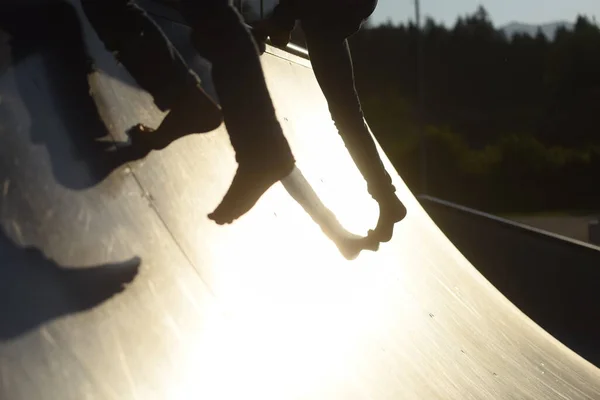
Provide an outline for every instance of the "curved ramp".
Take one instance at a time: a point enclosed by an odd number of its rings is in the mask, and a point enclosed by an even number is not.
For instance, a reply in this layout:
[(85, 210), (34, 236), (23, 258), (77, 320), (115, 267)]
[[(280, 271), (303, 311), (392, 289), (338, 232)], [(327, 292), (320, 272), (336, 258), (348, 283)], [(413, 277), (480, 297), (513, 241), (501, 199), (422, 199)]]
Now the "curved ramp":
[[(0, 398), (5, 399), (463, 399), (600, 399), (599, 371), (551, 337), (520, 312), (475, 270), (432, 222), (386, 158), (386, 164), (409, 211), (406, 219), (397, 225), (394, 238), (377, 252), (364, 252), (351, 262), (345, 259), (327, 233), (334, 223), (325, 207), (333, 211), (344, 229), (362, 235), (376, 222), (377, 208), (331, 123), (325, 101), (306, 60), (272, 48), (262, 59), (275, 104), (309, 187), (297, 175), (273, 187), (248, 214), (230, 226), (219, 227), (205, 217), (221, 200), (236, 167), (224, 127), (208, 134), (187, 136), (137, 162), (111, 163), (110, 146), (127, 140), (125, 130), (139, 121), (155, 126), (162, 117), (147, 94), (139, 90), (127, 72), (113, 61), (84, 19), (85, 38), (99, 70), (88, 78), (91, 92), (75, 61), (43, 41), (16, 49), (4, 31), (0, 41), (0, 225)], [(98, 109), (111, 134), (104, 135), (94, 110)], [(184, 34), (184, 27), (171, 23), (169, 32)], [(189, 63), (202, 69), (202, 60), (195, 58)]]

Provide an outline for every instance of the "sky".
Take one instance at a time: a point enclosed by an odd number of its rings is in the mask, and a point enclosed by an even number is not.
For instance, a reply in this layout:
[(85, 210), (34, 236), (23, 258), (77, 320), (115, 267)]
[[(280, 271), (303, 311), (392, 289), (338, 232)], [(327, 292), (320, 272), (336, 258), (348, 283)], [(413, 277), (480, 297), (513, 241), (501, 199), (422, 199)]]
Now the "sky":
[[(441, 22), (448, 26), (452, 26), (458, 16), (473, 13), (479, 5), (483, 5), (487, 10), (495, 26), (501, 26), (514, 21), (532, 24), (537, 24), (564, 20), (574, 22), (578, 14), (584, 14), (590, 18), (595, 17), (600, 21), (600, 0), (420, 0), (423, 17), (431, 16), (437, 23)], [(379, 0), (377, 8), (372, 17), (372, 23), (378, 24), (390, 19), (394, 22), (402, 22), (408, 19), (414, 19), (414, 0)]]

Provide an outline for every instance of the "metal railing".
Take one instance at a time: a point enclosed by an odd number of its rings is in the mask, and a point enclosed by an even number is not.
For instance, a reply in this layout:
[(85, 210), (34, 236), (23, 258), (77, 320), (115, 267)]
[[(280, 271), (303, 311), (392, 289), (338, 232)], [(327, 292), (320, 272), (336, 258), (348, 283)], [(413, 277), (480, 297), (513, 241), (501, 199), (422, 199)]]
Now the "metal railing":
[(526, 234), (535, 236), (541, 240), (553, 241), (559, 244), (564, 245), (575, 246), (579, 248), (585, 248), (596, 252), (600, 252), (600, 248), (597, 244), (585, 242), (552, 232), (521, 223), (484, 212), (444, 200), (428, 195), (419, 195), (417, 197), (421, 204), (431, 204), (451, 210), (456, 213), (470, 216), (472, 218), (478, 218), (487, 222), (500, 224), (507, 228)]

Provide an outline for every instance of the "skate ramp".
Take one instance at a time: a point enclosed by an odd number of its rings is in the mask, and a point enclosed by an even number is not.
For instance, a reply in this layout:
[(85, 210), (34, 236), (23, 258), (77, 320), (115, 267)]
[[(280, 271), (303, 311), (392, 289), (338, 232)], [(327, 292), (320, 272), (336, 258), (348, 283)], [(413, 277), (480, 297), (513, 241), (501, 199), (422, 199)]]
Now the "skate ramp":
[[(407, 399), (595, 399), (600, 397), (599, 371), (532, 322), (487, 281), (437, 228), (385, 157), (385, 162), (409, 214), (395, 229), (394, 238), (377, 252), (363, 252), (352, 262), (343, 257), (334, 240), (346, 235), (367, 233), (377, 219), (377, 208), (336, 132), (307, 60), (273, 48), (261, 58), (279, 117), (298, 160), (298, 173), (270, 189), (251, 211), (233, 224), (219, 227), (205, 217), (220, 201), (237, 168), (224, 126), (207, 134), (186, 136), (141, 160), (116, 164), (111, 154), (115, 143), (127, 145), (126, 129), (140, 121), (154, 127), (163, 117), (149, 98), (102, 46), (84, 18), (84, 37), (98, 69), (87, 79), (78, 68), (77, 43), (58, 46), (50, 41), (11, 41), (4, 31), (0, 41), (0, 222), (0, 398), (5, 399)], [(204, 76), (206, 64), (189, 50), (190, 63)], [(186, 27), (162, 20), (181, 36)]]
[(424, 196), (419, 198), (420, 202), (442, 231), (494, 286), (538, 324), (570, 348), (597, 366), (600, 366), (600, 352), (596, 343), (600, 333), (600, 321), (590, 316), (600, 315), (598, 296), (600, 285), (600, 248), (516, 223), (434, 198)]

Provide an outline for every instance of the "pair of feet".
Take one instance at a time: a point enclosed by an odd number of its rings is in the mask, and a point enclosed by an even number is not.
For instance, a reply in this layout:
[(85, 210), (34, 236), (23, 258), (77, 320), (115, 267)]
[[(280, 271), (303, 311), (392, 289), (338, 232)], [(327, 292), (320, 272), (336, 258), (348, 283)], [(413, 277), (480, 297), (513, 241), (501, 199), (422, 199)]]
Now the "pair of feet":
[[(272, 157), (266, 157), (267, 163), (262, 162), (252, 163), (240, 163), (229, 189), (219, 205), (208, 217), (219, 224), (229, 224), (249, 211), (269, 188), (290, 174), (295, 169), (295, 163), (292, 157), (286, 157), (283, 153), (278, 160)], [(388, 242), (392, 237), (395, 224), (403, 219), (406, 214), (406, 209), (399, 199), (391, 192), (388, 200), (379, 202), (380, 212), (376, 228), (370, 231), (366, 238), (357, 238), (343, 243), (343, 253), (353, 254), (352, 258), (356, 256), (356, 246), (376, 252), (381, 242)], [(160, 149), (166, 147), (171, 142), (161, 137), (160, 127), (157, 131), (146, 132), (142, 126), (138, 126), (131, 134), (133, 142), (141, 141), (143, 149)], [(147, 138), (141, 138), (145, 134)]]
[[(210, 132), (222, 124), (223, 118), (220, 107), (197, 85), (182, 96), (167, 115), (160, 126), (155, 130), (139, 124), (128, 131), (132, 144), (126, 151), (133, 154), (126, 154), (129, 160), (144, 158), (150, 151), (163, 149), (179, 138), (194, 133)], [(241, 162), (230, 187), (219, 206), (208, 217), (220, 224), (230, 223), (250, 210), (263, 194), (273, 185), (290, 174), (293, 170), (295, 164), (292, 156), (286, 153), (274, 151), (279, 157), (264, 157), (265, 162)], [(370, 243), (388, 242), (392, 236), (395, 223), (403, 219), (407, 210), (393, 192), (385, 200), (379, 201), (380, 215), (376, 228), (370, 231), (365, 240)], [(283, 33), (281, 43), (289, 41), (289, 31), (286, 37)]]
[(396, 223), (402, 220), (406, 215), (406, 209), (399, 199), (391, 192), (390, 197), (387, 201), (379, 203), (380, 209), (380, 213), (377, 225), (375, 229), (369, 231), (368, 235), (364, 237), (350, 234), (344, 235), (340, 235), (333, 240), (343, 256), (349, 260), (354, 260), (362, 251), (367, 250), (375, 252), (378, 251), (381, 243), (390, 241), (393, 235), (393, 229)]

